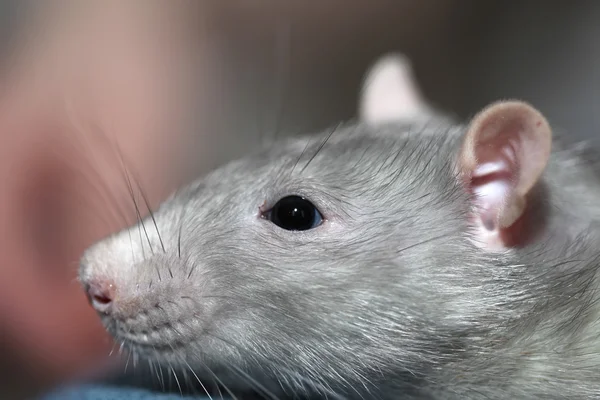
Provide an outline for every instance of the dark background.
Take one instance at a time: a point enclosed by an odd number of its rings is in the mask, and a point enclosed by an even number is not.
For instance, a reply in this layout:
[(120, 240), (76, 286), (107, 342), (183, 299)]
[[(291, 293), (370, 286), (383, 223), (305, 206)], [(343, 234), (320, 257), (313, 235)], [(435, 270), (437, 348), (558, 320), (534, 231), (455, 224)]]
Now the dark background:
[[(236, 143), (245, 145), (224, 147), (224, 158), (247, 149), (246, 144), (254, 142), (257, 136), (248, 134), (259, 129), (261, 134), (293, 132), (318, 129), (354, 115), (360, 82), (368, 66), (380, 55), (389, 51), (402, 51), (411, 58), (420, 84), (427, 97), (436, 105), (465, 119), (492, 101), (502, 98), (518, 98), (529, 101), (544, 112), (556, 130), (565, 130), (582, 138), (596, 138), (600, 131), (600, 1), (503, 1), (489, 0), (367, 1), (329, 0), (321, 2), (285, 2), (285, 9), (272, 1), (268, 7), (245, 7), (234, 1), (214, 7), (209, 31), (222, 50), (222, 62), (227, 68), (220, 68), (214, 84), (236, 88), (218, 91), (216, 86), (204, 90), (217, 93), (215, 107), (225, 107), (226, 121), (212, 121), (211, 129), (236, 135)], [(286, 39), (285, 26), (292, 32)]]

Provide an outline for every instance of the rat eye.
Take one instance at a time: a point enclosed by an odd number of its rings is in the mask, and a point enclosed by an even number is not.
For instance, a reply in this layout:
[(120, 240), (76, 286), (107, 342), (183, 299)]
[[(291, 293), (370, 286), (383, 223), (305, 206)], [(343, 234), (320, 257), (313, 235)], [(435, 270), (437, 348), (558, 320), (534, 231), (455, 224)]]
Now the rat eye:
[(265, 217), (275, 224), (283, 229), (293, 231), (300, 231), (312, 229), (320, 225), (322, 221), (322, 216), (315, 206), (309, 201), (302, 197), (293, 195), (280, 199), (270, 211), (266, 213)]

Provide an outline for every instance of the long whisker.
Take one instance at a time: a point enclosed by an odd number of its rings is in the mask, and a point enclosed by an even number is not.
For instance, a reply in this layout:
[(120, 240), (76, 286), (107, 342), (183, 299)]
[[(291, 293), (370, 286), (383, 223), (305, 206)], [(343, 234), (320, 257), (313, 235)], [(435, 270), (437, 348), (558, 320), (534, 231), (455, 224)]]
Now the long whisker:
[(163, 392), (165, 392), (166, 388), (164, 377), (163, 368), (162, 370), (162, 366), (159, 362), (158, 367), (159, 365), (159, 370), (160, 376), (159, 378)]
[[(65, 110), (67, 114), (67, 118), (71, 121), (72, 127), (80, 133), (78, 140), (71, 141), (74, 145), (81, 144), (80, 151), (87, 156), (87, 161), (95, 165), (88, 171), (94, 175), (90, 181), (101, 184), (104, 190), (97, 190), (97, 193), (101, 195), (110, 197), (109, 201), (116, 207), (110, 209), (115, 210), (120, 216), (127, 225), (129, 222), (120, 206), (120, 203), (116, 201), (112, 191), (108, 189), (106, 182), (101, 177), (99, 170), (100, 170), (97, 152), (93, 151), (85, 151), (92, 149), (91, 140), (89, 132), (99, 133), (101, 138), (105, 139), (105, 142), (110, 142), (104, 130), (95, 129), (91, 126), (87, 130), (75, 115), (74, 105), (67, 99), (65, 99)], [(81, 172), (83, 176), (85, 169), (74, 168), (74, 170)]]
[(125, 368), (124, 372), (126, 373), (127, 371), (131, 356), (131, 351), (128, 351), (128, 355), (127, 360), (125, 366)]
[[(189, 201), (187, 202), (183, 208), (181, 215), (180, 220), (178, 231), (177, 247), (178, 249), (178, 257), (181, 258), (181, 241), (182, 235), (183, 225), (186, 221), (184, 219), (188, 209)], [(191, 274), (191, 270), (189, 276), (188, 274), (188, 279)]]
[(213, 377), (217, 382), (219, 384), (225, 389), (232, 398), (232, 400), (238, 400), (238, 399), (232, 391), (223, 383), (221, 379), (219, 379), (217, 375), (207, 366), (204, 366), (208, 369), (207, 370)]
[[(140, 228), (140, 225), (143, 230), (145, 235), (150, 249), (152, 254), (154, 254), (154, 250), (147, 231), (138, 206), (135, 197), (133, 189), (127, 168), (123, 157), (118, 145), (114, 145), (116, 146), (116, 150), (120, 157), (122, 168), (124, 175), (130, 194), (132, 198), (138, 219), (138, 232)], [(163, 281), (157, 264), (155, 268), (159, 281)], [(140, 239), (143, 257), (146, 258), (143, 243), (141, 237), (141, 230), (140, 233)], [(162, 246), (162, 238), (161, 241)]]
[(93, 183), (91, 186), (91, 192), (82, 193), (82, 197), (87, 201), (91, 200), (96, 201), (100, 200), (113, 206), (110, 208), (112, 216), (122, 221), (126, 225), (130, 223), (119, 203), (111, 190), (109, 190), (106, 183), (102, 178), (100, 173), (94, 168), (90, 168), (90, 176), (84, 172), (87, 168), (82, 169), (77, 167), (73, 167), (72, 170), (88, 182)]
[(123, 157), (121, 151), (117, 145), (117, 151), (119, 155), (125, 179), (135, 207), (137, 216), (146, 236), (149, 247), (152, 253), (154, 253), (153, 247), (144, 223), (142, 217), (140, 210), (135, 199), (134, 190), (131, 180), (130, 174)]
[(310, 138), (309, 138), (303, 150), (298, 158), (295, 163), (290, 173), (290, 175), (293, 173), (299, 162), (301, 160), (309, 146), (311, 142)]
[(399, 250), (398, 252), (401, 253), (412, 248), (414, 248), (431, 242), (445, 238), (446, 238), (446, 235), (441, 235), (430, 238), (424, 240), (407, 246)]
[[(224, 400), (224, 398), (221, 390), (219, 385), (217, 383), (213, 377), (213, 383), (217, 390), (219, 395), (220, 400)], [(207, 368), (206, 365), (205, 368)]]
[(180, 392), (181, 396), (183, 396), (183, 391), (176, 373), (175, 370), (169, 362), (169, 366), (171, 373), (172, 373), (178, 387)]
[[(145, 260), (146, 257), (145, 252), (145, 248), (143, 244), (142, 233), (142, 229), (145, 234), (151, 251), (153, 252), (151, 243), (142, 218), (141, 213), (136, 200), (132, 185), (127, 172), (123, 163), (123, 176), (125, 181), (136, 212), (136, 216), (138, 223), (138, 231), (140, 238), (140, 243), (142, 252), (142, 256)], [(160, 278), (160, 273), (157, 269), (157, 272)]]
[(158, 377), (157, 372), (155, 369), (154, 364), (151, 358), (147, 358), (148, 365), (149, 367), (149, 371), (153, 379), (153, 383), (155, 378), (157, 379)]
[[(140, 181), (132, 171), (131, 173), (132, 175), (144, 202), (147, 209), (149, 213), (155, 227), (163, 252), (167, 252), (166, 251), (163, 240), (159, 229), (153, 212), (145, 192), (141, 186)], [(130, 170), (131, 172), (131, 167)]]
[[(97, 152), (93, 151), (89, 152), (85, 152), (85, 147), (92, 149), (90, 133), (97, 133), (97, 138), (102, 139), (102, 144), (106, 145), (108, 150), (110, 150), (109, 154), (120, 156), (121, 162), (121, 173), (123, 174), (126, 170), (121, 152), (116, 141), (111, 141), (106, 131), (96, 126), (90, 121), (88, 127), (78, 118), (74, 108), (74, 104), (67, 98), (65, 101), (65, 110), (73, 128), (81, 133), (80, 140), (74, 141), (74, 143), (82, 143), (82, 153), (90, 154), (92, 156), (87, 159), (96, 165), (92, 170), (96, 179), (91, 179), (92, 182), (96, 182), (103, 186), (104, 190), (97, 190), (103, 198), (109, 196), (109, 201), (116, 206), (110, 208), (121, 217), (127, 227), (130, 223), (126, 215), (121, 207), (121, 203), (118, 202), (99, 173), (99, 162), (96, 156)], [(132, 198), (136, 212), (136, 217), (138, 221), (143, 223), (130, 182), (128, 188), (131, 199)], [(131, 244), (132, 258), (134, 254), (131, 231), (128, 232)], [(142, 245), (142, 255), (145, 251)], [(142, 242), (141, 237), (141, 230), (140, 233), (140, 242)]]
[(110, 351), (108, 356), (111, 357), (112, 357), (113, 354), (116, 348), (117, 342), (115, 341), (113, 341), (113, 344)]
[(284, 366), (278, 365), (277, 369), (281, 371), (285, 371), (288, 375), (292, 376), (296, 379), (298, 379), (315, 389), (322, 391), (326, 397), (331, 396), (337, 400), (348, 400), (343, 396), (334, 392), (332, 388), (323, 384), (314, 381), (310, 379), (293, 372)]
[(132, 350), (133, 356), (133, 370), (135, 371), (137, 368), (138, 362), (138, 358), (139, 356), (137, 352), (138, 351)]
[(330, 139), (334, 132), (338, 130), (340, 125), (338, 125), (330, 130), (329, 134), (326, 137), (317, 149), (316, 151), (313, 155), (305, 165), (300, 172), (301, 173), (305, 170), (314, 159), (319, 153)]
[(231, 365), (227, 368), (235, 372), (250, 383), (268, 397), (273, 400), (278, 400), (278, 397), (266, 388), (250, 375), (244, 371), (240, 368), (234, 365)]
[(182, 360), (186, 365), (187, 367), (194, 376), (205, 392), (207, 396), (210, 400), (213, 400), (209, 392), (206, 388), (205, 386), (192, 368), (186, 360)]

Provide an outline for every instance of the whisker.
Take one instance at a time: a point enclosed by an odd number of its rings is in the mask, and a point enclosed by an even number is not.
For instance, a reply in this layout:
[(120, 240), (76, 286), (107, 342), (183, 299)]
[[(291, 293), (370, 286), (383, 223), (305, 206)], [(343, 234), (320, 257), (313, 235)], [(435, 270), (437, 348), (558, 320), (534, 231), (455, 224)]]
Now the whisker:
[(176, 373), (175, 370), (169, 362), (169, 367), (179, 389), (181, 396), (183, 396), (183, 391)]
[(309, 146), (312, 138), (309, 138), (303, 150), (298, 158), (295, 163), (290, 173), (290, 175), (293, 173), (299, 162), (302, 158)]
[[(79, 143), (82, 144), (79, 150), (87, 155), (86, 160), (96, 166), (90, 169), (90, 173), (94, 174), (96, 179), (90, 179), (91, 182), (96, 182), (103, 186), (104, 190), (98, 190), (97, 192), (102, 196), (108, 196), (115, 206), (114, 211), (119, 213), (125, 224), (130, 223), (116, 200), (111, 190), (107, 190), (107, 185), (105, 181), (101, 179), (99, 164), (96, 151), (86, 152), (85, 149), (92, 149), (91, 140), (90, 136), (85, 133), (89, 131), (83, 125), (75, 116), (74, 105), (67, 99), (65, 99), (65, 110), (67, 114), (67, 118), (71, 121), (72, 127), (80, 133), (79, 140), (71, 141), (75, 145)], [(109, 142), (109, 150), (110, 148), (110, 141), (105, 131), (100, 129), (94, 129), (90, 125), (89, 130), (100, 134), (103, 139), (105, 139), (105, 143)], [(74, 168), (74, 171), (78, 171), (85, 176), (84, 169)]]
[(190, 278), (195, 270), (197, 266), (197, 263), (192, 263), (187, 279), (191, 279)]
[[(138, 222), (138, 230), (143, 259), (146, 259), (145, 248), (143, 244), (142, 229), (145, 233), (149, 246), (152, 252), (152, 246), (149, 239), (139, 208), (135, 196), (132, 185), (126, 170), (124, 170), (123, 175), (127, 185), (130, 196), (133, 202), (134, 208), (136, 213), (136, 217)], [(157, 268), (157, 272), (160, 279), (160, 273)]]
[(314, 381), (290, 370), (288, 368), (278, 365), (277, 369), (282, 371), (286, 371), (287, 374), (295, 378), (300, 380), (304, 383), (313, 388), (323, 392), (326, 397), (331, 396), (337, 400), (348, 400), (343, 396), (334, 392), (332, 388), (320, 383)]
[[(319, 382), (302, 376), (281, 365), (273, 363), (273, 369), (277, 371), (285, 371), (289, 376), (300, 380), (310, 386), (311, 388), (319, 391), (326, 395), (330, 395), (337, 400), (346, 400), (345, 397), (337, 393), (329, 386)], [(277, 398), (274, 394), (270, 392), (254, 379), (246, 373), (235, 366), (229, 366), (229, 369), (236, 368), (231, 372), (236, 372), (249, 380), (264, 391), (267, 396), (277, 399)], [(230, 341), (215, 335), (206, 334), (235, 348), (239, 351), (246, 354), (251, 354), (245, 349)], [(351, 384), (348, 380), (341, 376), (337, 371), (333, 370), (332, 372), (337, 375), (344, 384), (356, 392), (360, 397), (364, 399), (363, 395), (354, 387)], [(366, 380), (364, 381), (371, 382), (361, 375), (357, 375), (362, 379)], [(363, 386), (368, 390), (368, 389), (363, 382)]]
[(151, 358), (148, 357), (146, 360), (148, 364), (149, 370), (150, 373), (154, 381), (155, 375), (155, 371), (153, 363)]
[[(217, 390), (220, 398), (220, 400), (224, 400), (224, 398), (222, 392), (220, 388), (220, 385), (213, 379), (213, 383)], [(206, 365), (205, 367), (207, 368)]]
[[(148, 234), (139, 208), (135, 199), (134, 191), (129, 172), (127, 168), (121, 152), (117, 145), (117, 151), (120, 157), (121, 163), (123, 169), (124, 177), (126, 181), (130, 194), (132, 198), (138, 219), (144, 231), (151, 253), (154, 253), (153, 247)], [(142, 248), (143, 251), (143, 245)]]
[[(88, 182), (94, 182), (91, 186), (91, 191), (87, 191), (81, 194), (82, 199), (86, 201), (102, 201), (106, 203), (114, 205), (110, 208), (112, 217), (122, 221), (125, 225), (129, 225), (130, 223), (124, 211), (111, 190), (109, 190), (107, 184), (102, 178), (101, 174), (91, 167), (91, 172), (87, 174), (83, 171), (87, 170), (73, 166), (73, 171), (77, 170), (76, 173)], [(109, 223), (110, 226), (113, 221), (104, 221)]]
[[(107, 145), (109, 150), (114, 154), (118, 155), (121, 163), (121, 173), (125, 179), (124, 180), (127, 184), (130, 196), (134, 204), (138, 221), (144, 224), (133, 192), (133, 188), (127, 174), (127, 168), (126, 168), (122, 153), (116, 141), (111, 141), (105, 130), (90, 125), (89, 131), (98, 134), (99, 138), (106, 139), (102, 142)], [(81, 138), (87, 139), (86, 144), (91, 148), (89, 135), (85, 135), (86, 130), (82, 124), (78, 123), (79, 120), (75, 117), (75, 111), (73, 108), (73, 104), (66, 99), (66, 111), (71, 121), (72, 125), (82, 133)], [(129, 225), (129, 222), (123, 211), (119, 206), (120, 204), (111, 194), (111, 190), (104, 190), (103, 192), (110, 196), (116, 206), (116, 208), (126, 224)], [(96, 181), (106, 186), (106, 183), (100, 178), (100, 174), (96, 173), (97, 177)], [(96, 167), (98, 167), (98, 160), (93, 157), (96, 162)], [(142, 254), (145, 251), (142, 245)], [(91, 152), (92, 156), (97, 152)], [(141, 240), (141, 231), (140, 233), (140, 242)]]
[(159, 363), (158, 362), (160, 376), (159, 378), (160, 384), (161, 382), (162, 391), (165, 392), (166, 388), (165, 384), (164, 375), (162, 367), (163, 366)]
[(133, 356), (133, 370), (135, 371), (137, 369), (138, 359), (139, 355), (138, 354), (135, 350), (132, 350)]
[(132, 234), (130, 229), (127, 229), (129, 239), (130, 243), (131, 255), (131, 260), (135, 260), (135, 254), (134, 250)]
[(401, 253), (412, 248), (413, 248), (432, 242), (446, 237), (446, 235), (441, 235), (430, 238), (429, 238), (414, 244), (409, 245), (399, 250), (398, 252)]
[(278, 397), (266, 388), (250, 375), (244, 371), (240, 368), (234, 365), (232, 365), (227, 367), (235, 372), (241, 377), (245, 379), (250, 383), (256, 387), (254, 388), (260, 389), (261, 392), (271, 399), (278, 400)]
[(218, 377), (209, 367), (205, 365), (208, 371), (213, 377), (217, 382), (219, 384), (225, 389), (232, 398), (232, 400), (238, 400), (238, 399), (234, 394)]
[[(183, 225), (185, 221), (184, 220), (186, 214), (188, 209), (188, 206), (190, 202), (188, 201), (183, 208), (182, 212), (181, 213), (179, 226), (178, 233), (177, 245), (178, 251), (178, 257), (181, 258), (181, 242)], [(188, 278), (189, 280), (189, 275)]]
[(117, 343), (118, 342), (114, 341), (111, 349), (109, 353), (108, 357), (112, 357), (113, 354), (115, 350)]
[(192, 368), (186, 360), (182, 359), (182, 360), (186, 365), (187, 367), (194, 376), (205, 392), (207, 396), (210, 400), (213, 400), (209, 392), (206, 388), (205, 386)]
[(158, 378), (157, 373), (156, 369), (155, 371), (154, 363), (153, 363), (151, 358), (149, 357), (148, 356), (147, 360), (149, 368), (149, 371), (153, 379), (153, 383), (155, 378), (157, 379)]
[(314, 159), (319, 153), (330, 139), (333, 134), (333, 133), (337, 131), (340, 125), (338, 125), (330, 130), (329, 134), (326, 137), (317, 149), (315, 153), (313, 155), (305, 165), (300, 172), (301, 173), (305, 170)]
[(187, 389), (186, 390), (186, 393), (192, 389), (193, 394), (197, 394), (197, 390), (190, 384), (191, 380), (186, 369), (180, 369), (181, 373), (183, 376), (182, 382), (183, 384), (183, 388)]
[(166, 251), (162, 237), (159, 229), (153, 212), (144, 190), (141, 186), (140, 181), (139, 179), (134, 176), (134, 179), (146, 206), (155, 227), (159, 240), (162, 249), (166, 254)]
[(130, 361), (131, 355), (131, 351), (128, 351), (128, 355), (127, 360), (125, 366), (125, 371), (123, 372), (127, 373), (128, 366)]
[(365, 400), (364, 396), (358, 391), (354, 385), (353, 385), (346, 379), (339, 374), (339, 372), (334, 369), (330, 369), (343, 383), (344, 381), (345, 386), (350, 388), (355, 392), (361, 397), (361, 399)]

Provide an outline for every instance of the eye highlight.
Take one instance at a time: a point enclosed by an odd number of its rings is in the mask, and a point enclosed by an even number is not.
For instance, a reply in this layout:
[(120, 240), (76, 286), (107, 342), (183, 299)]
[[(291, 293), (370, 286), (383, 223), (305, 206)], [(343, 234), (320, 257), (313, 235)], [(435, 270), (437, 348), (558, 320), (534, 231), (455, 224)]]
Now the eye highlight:
[(292, 195), (280, 199), (269, 211), (265, 212), (263, 216), (279, 227), (286, 230), (293, 231), (303, 231), (315, 228), (321, 224), (324, 219), (318, 209), (308, 200), (300, 196)]

